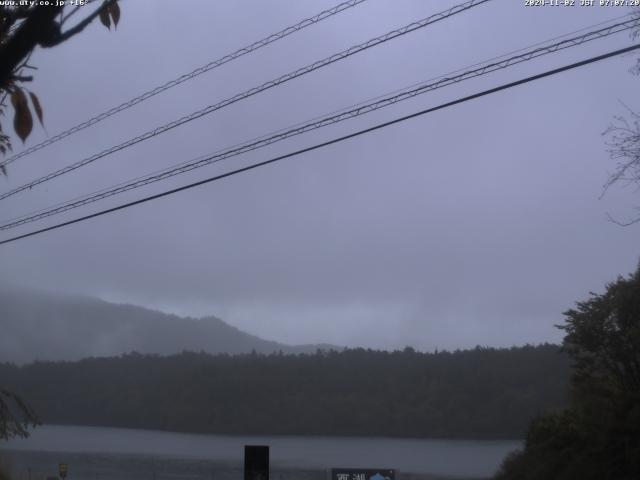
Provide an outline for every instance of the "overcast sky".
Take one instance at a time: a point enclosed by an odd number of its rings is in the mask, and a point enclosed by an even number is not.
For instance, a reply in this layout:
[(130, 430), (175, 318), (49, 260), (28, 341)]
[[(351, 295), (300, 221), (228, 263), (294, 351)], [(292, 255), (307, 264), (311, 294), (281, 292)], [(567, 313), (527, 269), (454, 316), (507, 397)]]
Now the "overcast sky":
[[(636, 57), (626, 55), (450, 108), (254, 171), (93, 220), (0, 247), (0, 279), (37, 288), (85, 294), (189, 316), (215, 315), (253, 334), (288, 343), (326, 342), (382, 348), (412, 345), (420, 349), (497, 346), (561, 340), (562, 312), (615, 278), (634, 269), (640, 257), (640, 225), (623, 228), (606, 221), (607, 212), (623, 221), (633, 214), (640, 197), (633, 189), (614, 188), (601, 200), (602, 187), (613, 167), (602, 134), (614, 116), (626, 113), (621, 103), (640, 110), (637, 95), (640, 79), (628, 73)], [(608, 7), (525, 7), (522, 0), (496, 0), (267, 91), (0, 203), (0, 217), (4, 220), (142, 175), (460, 68), (625, 14), (627, 10)], [(97, 22), (63, 46), (35, 52), (31, 62), (38, 67), (32, 87), (44, 106), (46, 131), (37, 126), (25, 146), (30, 146), (153, 87), (338, 3), (334, 0), (207, 1), (123, 0), (121, 25), (110, 32)], [(9, 189), (191, 112), (368, 39), (458, 3), (454, 1), (368, 0), (363, 4), (182, 85), (10, 165), (8, 179), (0, 179), (0, 190)], [(4, 238), (219, 173), (503, 83), (630, 44), (628, 32), (431, 93), (355, 120), (345, 122), (36, 224), (2, 233)]]

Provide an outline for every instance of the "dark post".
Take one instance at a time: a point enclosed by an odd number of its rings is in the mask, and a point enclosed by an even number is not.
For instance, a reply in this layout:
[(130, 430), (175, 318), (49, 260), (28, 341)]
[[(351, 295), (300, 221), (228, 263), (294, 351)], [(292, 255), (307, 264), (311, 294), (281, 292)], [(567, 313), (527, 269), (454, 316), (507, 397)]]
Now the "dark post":
[(269, 446), (256, 446), (246, 445), (244, 455), (244, 480), (269, 480)]

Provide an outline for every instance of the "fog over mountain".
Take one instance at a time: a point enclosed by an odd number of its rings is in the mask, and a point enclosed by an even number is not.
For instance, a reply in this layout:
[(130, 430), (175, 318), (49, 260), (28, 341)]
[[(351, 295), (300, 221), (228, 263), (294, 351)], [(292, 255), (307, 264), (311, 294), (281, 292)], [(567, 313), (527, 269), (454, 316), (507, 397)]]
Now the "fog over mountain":
[(213, 316), (196, 319), (189, 317), (185, 318), (131, 305), (112, 303), (90, 297), (65, 295), (5, 286), (0, 286), (0, 327), (3, 333), (0, 337), (0, 361), (23, 363), (39, 360), (74, 360), (91, 356), (110, 356), (135, 351), (142, 353), (171, 354), (185, 350), (235, 354), (252, 352), (267, 353), (281, 351), (288, 353), (312, 352), (319, 348), (332, 348), (328, 345), (310, 345), (292, 346), (265, 340), (240, 330)]

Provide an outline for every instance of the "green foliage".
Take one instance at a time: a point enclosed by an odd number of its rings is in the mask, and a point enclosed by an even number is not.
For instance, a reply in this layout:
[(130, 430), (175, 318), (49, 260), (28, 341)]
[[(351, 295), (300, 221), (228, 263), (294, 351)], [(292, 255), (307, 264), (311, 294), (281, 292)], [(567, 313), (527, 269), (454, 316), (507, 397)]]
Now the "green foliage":
[(235, 356), (188, 353), (165, 357), (132, 353), (121, 357), (82, 360), (78, 362), (40, 362), (20, 367), (10, 364), (0, 364), (0, 380), (31, 400), (46, 423), (96, 425), (198, 432), (240, 434), (305, 434), (431, 437), (522, 438), (530, 418), (546, 410), (564, 408), (568, 395), (569, 362), (556, 345), (541, 345), (507, 349), (479, 348), (457, 352), (420, 353), (410, 349), (392, 352), (359, 349), (316, 353), (312, 355), (252, 354)]
[(601, 295), (592, 294), (589, 300), (577, 303), (576, 308), (565, 312), (566, 322), (561, 328), (567, 332), (562, 346), (573, 361), (573, 371), (569, 409), (559, 414), (547, 415), (532, 421), (528, 431), (524, 451), (512, 454), (505, 461), (496, 478), (500, 480), (516, 479), (521, 480), (553, 479), (564, 480), (628, 480), (640, 478), (640, 268), (628, 278), (620, 278), (607, 286), (606, 292)]
[(605, 295), (593, 295), (589, 300), (577, 303), (577, 308), (566, 312), (566, 325), (559, 327), (566, 331), (564, 345), (574, 362), (575, 379), (574, 386), (580, 395), (599, 396), (603, 397), (640, 391), (640, 268), (628, 279), (621, 278), (608, 286)]

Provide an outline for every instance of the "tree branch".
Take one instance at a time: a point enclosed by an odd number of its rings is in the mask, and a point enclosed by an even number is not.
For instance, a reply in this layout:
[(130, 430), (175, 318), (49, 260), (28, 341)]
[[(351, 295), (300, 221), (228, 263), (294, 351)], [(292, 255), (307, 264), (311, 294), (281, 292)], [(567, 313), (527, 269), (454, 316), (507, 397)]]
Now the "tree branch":
[(59, 34), (56, 38), (51, 39), (46, 45), (42, 44), (43, 47), (52, 47), (57, 45), (69, 39), (75, 35), (81, 32), (101, 13), (103, 9), (108, 8), (108, 6), (117, 0), (105, 0), (101, 6), (99, 7), (91, 14), (72, 28), (63, 33)]
[(6, 85), (8, 80), (18, 66), (40, 42), (40, 40), (51, 33), (52, 28), (55, 24), (55, 17), (62, 10), (63, 6), (37, 6), (18, 28), (16, 32), (0, 49), (0, 88)]

